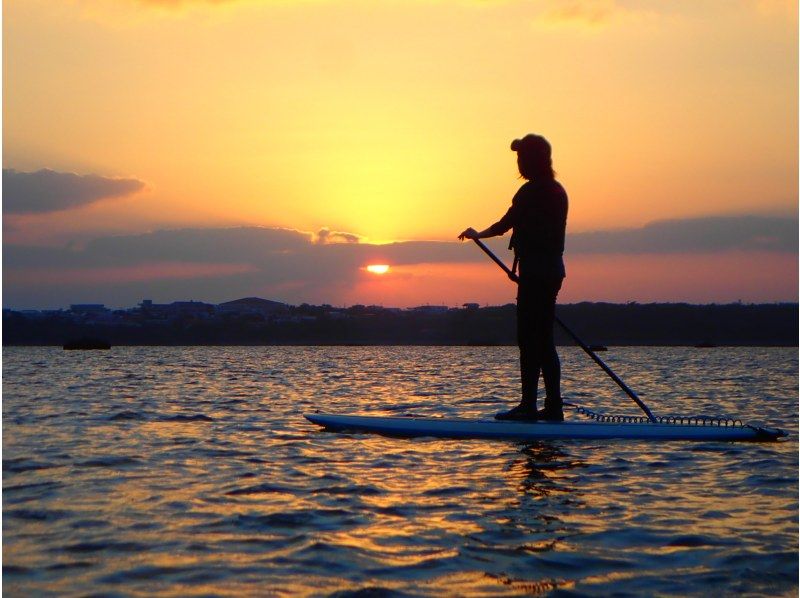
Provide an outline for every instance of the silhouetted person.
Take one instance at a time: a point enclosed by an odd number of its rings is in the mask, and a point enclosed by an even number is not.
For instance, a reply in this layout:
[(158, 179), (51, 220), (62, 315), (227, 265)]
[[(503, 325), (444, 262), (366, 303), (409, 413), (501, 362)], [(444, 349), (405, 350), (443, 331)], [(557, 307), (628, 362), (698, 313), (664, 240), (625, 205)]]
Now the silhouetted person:
[[(512, 142), (511, 149), (516, 152), (520, 175), (526, 180), (514, 196), (511, 207), (499, 221), (480, 233), (469, 227), (459, 235), (459, 239), (479, 239), (501, 235), (513, 228), (509, 249), (513, 249), (519, 278), (517, 301), (517, 328), (520, 357), (522, 396), (520, 404), (509, 411), (498, 413), (496, 419), (525, 420), (544, 419), (558, 421), (563, 420), (562, 402), (560, 390), (560, 363), (555, 345), (553, 332), (556, 299), (565, 275), (563, 257), (568, 201), (566, 192), (556, 180), (552, 167), (551, 148), (546, 139), (538, 135), (529, 134)], [(546, 393), (544, 409), (537, 412), (536, 405), (540, 370), (543, 376)]]

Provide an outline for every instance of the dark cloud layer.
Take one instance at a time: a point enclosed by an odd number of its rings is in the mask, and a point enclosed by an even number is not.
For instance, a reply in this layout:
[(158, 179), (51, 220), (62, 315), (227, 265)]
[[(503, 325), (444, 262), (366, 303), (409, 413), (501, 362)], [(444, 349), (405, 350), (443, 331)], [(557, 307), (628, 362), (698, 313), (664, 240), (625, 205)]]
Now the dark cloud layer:
[[(437, 262), (479, 262), (485, 259), (481, 252), (467, 249), (459, 241), (410, 241), (379, 245), (358, 243), (355, 235), (331, 232), (327, 237), (345, 236), (347, 243), (315, 243), (313, 235), (289, 229), (252, 227), (163, 230), (145, 234), (105, 237), (92, 240), (83, 249), (70, 249), (8, 245), (4, 248), (4, 266), (9, 268), (54, 267), (108, 267), (160, 262), (225, 263), (247, 263), (263, 267), (273, 267), (278, 263), (290, 263), (298, 266), (302, 263), (360, 263), (367, 259), (382, 259), (394, 264), (411, 264)], [(567, 234), (567, 254), (622, 254), (708, 252), (735, 250), (758, 250), (796, 252), (798, 247), (798, 220), (794, 217), (741, 216), (659, 221), (640, 228)], [(507, 239), (501, 238), (487, 241), (501, 256), (506, 254)]]
[[(4, 290), (6, 304), (42, 304), (42, 296), (59, 297), (55, 304), (94, 300), (120, 305), (131, 305), (145, 296), (187, 298), (220, 301), (247, 295), (258, 295), (292, 301), (312, 296), (332, 296), (335, 290), (352, 286), (359, 275), (359, 269), (370, 263), (401, 265), (425, 263), (487, 263), (487, 257), (470, 243), (435, 241), (411, 241), (380, 245), (355, 242), (326, 243), (311, 234), (288, 229), (244, 227), (240, 228), (164, 230), (146, 234), (97, 238), (81, 248), (54, 248), (8, 245), (4, 248), (3, 265), (8, 276)], [(624, 254), (711, 253), (735, 250), (798, 253), (798, 221), (796, 217), (740, 216), (661, 221), (636, 229), (567, 234), (567, 259), (582, 254)], [(183, 279), (169, 279), (96, 285), (55, 283), (48, 285), (46, 272), (143, 267), (157, 264), (226, 265), (241, 267), (241, 271)], [(42, 272), (41, 280), (28, 288), (14, 282), (16, 273)], [(498, 255), (510, 261), (506, 237), (488, 243)]]
[(759, 250), (793, 252), (798, 250), (798, 219), (794, 217), (744, 216), (715, 216), (691, 219), (655, 221), (640, 228), (590, 232), (568, 235), (568, 252), (573, 253), (660, 253), (709, 252), (733, 250)]
[[(96, 238), (79, 249), (5, 245), (3, 263), (5, 268), (82, 268), (128, 266), (166, 262), (251, 264), (261, 269), (274, 270), (286, 267), (306, 275), (315, 275), (381, 260), (393, 264), (446, 263), (482, 262), (486, 257), (467, 243), (442, 241), (409, 241), (378, 245), (355, 242), (355, 237), (344, 243), (316, 243), (312, 234), (289, 229), (256, 227), (163, 230), (144, 234)], [(798, 219), (794, 217), (741, 216), (659, 221), (640, 228), (567, 234), (567, 256), (578, 254), (650, 254), (727, 251), (732, 250), (798, 252)], [(507, 238), (494, 238), (487, 242), (501, 256), (508, 257)]]
[[(364, 264), (364, 260), (383, 260), (393, 264), (411, 264), (429, 262), (463, 262), (478, 261), (476, 252), (467, 250), (460, 242), (413, 241), (379, 245), (352, 242), (344, 243), (314, 243), (313, 235), (289, 229), (251, 227), (165, 230), (144, 234), (97, 238), (78, 249), (5, 245), (3, 261), (5, 268), (77, 268), (128, 266), (161, 262), (213, 263), (246, 263), (274, 271), (285, 267), (316, 275)], [(499, 251), (507, 242), (501, 239), (492, 241)]]
[(104, 199), (121, 197), (135, 193), (144, 188), (144, 182), (134, 179), (109, 178), (96, 175), (80, 175), (72, 173), (64, 173), (46, 169), (33, 172), (20, 172), (13, 169), (3, 169), (3, 212), (9, 214), (31, 214), (46, 213), (75, 208)]

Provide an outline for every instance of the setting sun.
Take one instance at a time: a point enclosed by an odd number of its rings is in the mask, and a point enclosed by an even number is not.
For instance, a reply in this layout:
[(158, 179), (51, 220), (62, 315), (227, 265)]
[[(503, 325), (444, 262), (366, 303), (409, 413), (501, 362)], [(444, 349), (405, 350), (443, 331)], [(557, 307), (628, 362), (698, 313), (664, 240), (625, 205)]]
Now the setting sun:
[(383, 264), (375, 264), (373, 265), (368, 265), (366, 269), (368, 272), (381, 275), (387, 273), (389, 270), (389, 265)]

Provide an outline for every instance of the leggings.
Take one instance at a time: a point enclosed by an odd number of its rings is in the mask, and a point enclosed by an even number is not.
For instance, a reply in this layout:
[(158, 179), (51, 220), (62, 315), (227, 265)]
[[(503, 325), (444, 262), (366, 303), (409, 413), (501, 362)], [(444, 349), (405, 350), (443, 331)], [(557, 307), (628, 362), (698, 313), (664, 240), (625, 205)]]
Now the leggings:
[(556, 299), (563, 280), (560, 276), (543, 278), (520, 277), (517, 299), (517, 332), (520, 355), (521, 383), (522, 387), (522, 404), (532, 408), (536, 407), (538, 384), (541, 371), (546, 393), (546, 409), (561, 409), (560, 376), (560, 363), (554, 340), (554, 327)]

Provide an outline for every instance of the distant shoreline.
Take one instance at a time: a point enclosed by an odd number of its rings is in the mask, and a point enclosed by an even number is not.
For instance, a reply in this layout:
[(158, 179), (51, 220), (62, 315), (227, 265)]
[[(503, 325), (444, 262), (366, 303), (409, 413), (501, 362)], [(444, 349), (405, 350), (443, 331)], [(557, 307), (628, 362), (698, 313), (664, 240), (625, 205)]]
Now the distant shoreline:
[[(303, 344), (294, 343), (274, 344), (154, 344), (115, 344), (110, 349), (126, 347), (172, 347), (176, 348), (209, 347), (325, 347), (356, 348), (383, 347), (460, 347), (472, 349), (508, 347), (517, 348), (516, 344), (481, 345), (453, 344), (387, 343), (362, 344), (354, 343), (325, 343)], [(677, 344), (664, 344), (642, 343), (644, 344), (609, 345), (608, 350), (637, 347), (667, 348), (671, 347), (680, 348), (693, 348), (699, 351), (732, 348), (787, 348), (800, 347), (800, 344), (787, 345), (771, 344), (762, 344), (716, 345), (712, 347), (699, 347), (695, 345)], [(1, 345), (5, 348), (63, 347), (61, 343), (41, 344), (5, 344)], [(557, 343), (557, 347), (578, 347), (578, 344), (565, 344)]]
[[(251, 298), (218, 306), (196, 302), (177, 302), (165, 305), (144, 304), (128, 310), (111, 310), (95, 305), (74, 305), (71, 310), (44, 312), (3, 311), (3, 346), (58, 346), (81, 339), (95, 339), (117, 346), (469, 346), (473, 348), (516, 345), (516, 310), (513, 304), (483, 307), (470, 303), (461, 308), (428, 305), (405, 310), (361, 305), (342, 308), (309, 305), (293, 306)], [(798, 347), (798, 303), (698, 305), (687, 304), (587, 303), (557, 305), (557, 315), (589, 345), (612, 347), (639, 346), (683, 346), (711, 349), (718, 347)], [(556, 343), (563, 347), (575, 344), (556, 326)]]

